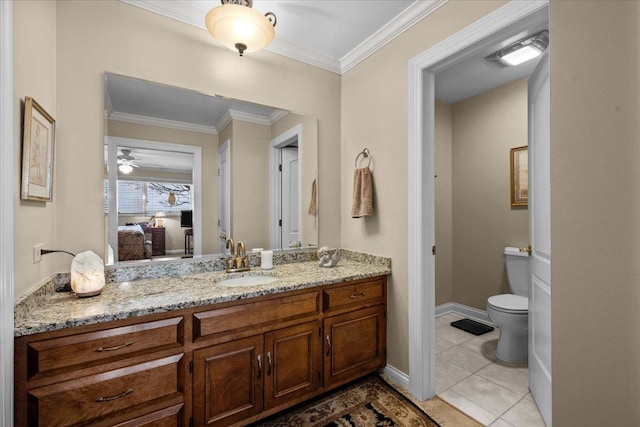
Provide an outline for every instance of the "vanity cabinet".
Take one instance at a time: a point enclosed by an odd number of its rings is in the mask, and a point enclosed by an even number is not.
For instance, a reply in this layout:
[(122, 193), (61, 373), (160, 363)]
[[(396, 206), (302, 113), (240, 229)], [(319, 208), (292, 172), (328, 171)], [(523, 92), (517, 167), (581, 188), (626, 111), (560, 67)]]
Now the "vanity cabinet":
[(320, 322), (316, 321), (205, 348), (194, 352), (194, 425), (225, 426), (254, 416), (295, 399), (313, 395), (321, 386), (321, 355), (320, 351), (321, 335)]
[(225, 426), (256, 421), (384, 367), (386, 360), (386, 276), (284, 292), (201, 307), (180, 310), (24, 336), (15, 339), (15, 378), (16, 426), (69, 426), (74, 425), (109, 426)]
[(326, 316), (324, 320), (324, 387), (334, 387), (346, 383), (384, 366), (386, 359), (386, 278), (377, 278), (372, 280), (362, 281), (337, 287), (328, 288), (323, 291), (323, 308)]
[(41, 426), (101, 425), (142, 425), (133, 420), (151, 420), (158, 425), (179, 420), (178, 425), (183, 423), (184, 415), (187, 363), (184, 351), (184, 317), (169, 313), (161, 318), (111, 322), (112, 323), (17, 338), (15, 344), (16, 425)]

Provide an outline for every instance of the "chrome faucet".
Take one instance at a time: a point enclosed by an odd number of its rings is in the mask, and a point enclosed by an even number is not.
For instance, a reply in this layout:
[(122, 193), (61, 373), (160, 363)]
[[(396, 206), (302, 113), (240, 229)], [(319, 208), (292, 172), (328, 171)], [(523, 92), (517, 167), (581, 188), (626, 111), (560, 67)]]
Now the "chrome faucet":
[(247, 271), (250, 270), (250, 265), (248, 256), (246, 256), (245, 246), (243, 242), (239, 241), (237, 245), (237, 251), (234, 245), (233, 239), (228, 239), (226, 242), (226, 248), (229, 249), (229, 255), (230, 257), (227, 261), (227, 266), (226, 273)]

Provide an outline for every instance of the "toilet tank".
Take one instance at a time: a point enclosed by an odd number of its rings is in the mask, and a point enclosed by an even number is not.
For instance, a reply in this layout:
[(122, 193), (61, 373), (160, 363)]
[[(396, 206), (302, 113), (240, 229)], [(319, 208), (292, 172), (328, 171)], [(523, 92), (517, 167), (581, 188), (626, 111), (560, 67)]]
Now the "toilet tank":
[(506, 247), (504, 252), (506, 260), (506, 266), (510, 293), (521, 296), (528, 297), (528, 288), (530, 271), (529, 262), (530, 258), (528, 252), (520, 252), (519, 248), (515, 247)]

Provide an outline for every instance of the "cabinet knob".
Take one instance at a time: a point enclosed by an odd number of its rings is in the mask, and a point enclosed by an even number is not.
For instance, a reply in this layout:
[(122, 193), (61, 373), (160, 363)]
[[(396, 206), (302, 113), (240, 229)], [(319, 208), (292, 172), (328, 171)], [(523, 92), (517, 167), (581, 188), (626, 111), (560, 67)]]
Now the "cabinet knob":
[(326, 340), (328, 345), (328, 349), (327, 350), (326, 355), (329, 356), (331, 352), (331, 344), (330, 335), (326, 335)]
[(270, 376), (272, 372), (272, 362), (271, 353), (269, 352), (267, 352), (267, 359), (268, 365), (267, 372), (267, 376)]

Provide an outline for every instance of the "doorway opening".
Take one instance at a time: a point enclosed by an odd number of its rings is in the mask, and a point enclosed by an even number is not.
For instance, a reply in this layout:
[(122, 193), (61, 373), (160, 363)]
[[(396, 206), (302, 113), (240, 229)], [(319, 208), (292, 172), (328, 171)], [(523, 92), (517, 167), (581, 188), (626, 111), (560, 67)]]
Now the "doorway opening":
[[(436, 350), (435, 257), (431, 255), (435, 250), (435, 193), (436, 171), (434, 145), (436, 74), (473, 55), (478, 44), (513, 26), (519, 22), (540, 14), (548, 16), (548, 2), (512, 2), (414, 58), (409, 63), (409, 252), (409, 391), (421, 401), (433, 396), (436, 391), (436, 365), (435, 358)], [(509, 37), (519, 37), (517, 31)]]
[(302, 162), (302, 126), (298, 125), (288, 131), (278, 136), (271, 141), (270, 155), (271, 159), (271, 180), (270, 184), (271, 202), (271, 247), (279, 249), (296, 248), (301, 247), (301, 226), (302, 222), (301, 195), (301, 187), (300, 182)]

